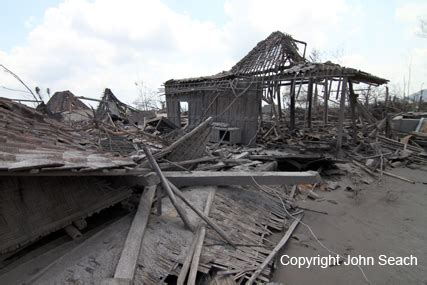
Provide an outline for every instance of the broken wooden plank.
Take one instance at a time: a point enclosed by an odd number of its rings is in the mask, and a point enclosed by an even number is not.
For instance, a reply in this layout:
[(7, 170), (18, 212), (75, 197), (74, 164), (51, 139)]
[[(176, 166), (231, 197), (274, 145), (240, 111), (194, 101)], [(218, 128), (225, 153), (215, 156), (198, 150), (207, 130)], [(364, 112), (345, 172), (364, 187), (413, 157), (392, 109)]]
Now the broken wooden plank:
[(202, 219), (211, 227), (226, 241), (231, 245), (234, 247), (236, 247), (224, 231), (208, 218), (205, 214), (195, 207), (187, 200), (183, 194), (174, 184), (169, 181), (169, 183), (170, 187), (177, 196), (189, 207)]
[(131, 280), (133, 279), (138, 258), (146, 226), (148, 223), (152, 205), (157, 186), (154, 185), (146, 187), (141, 197), (139, 205), (128, 234), (127, 238), (114, 275), (114, 278), (120, 279)]
[[(205, 225), (199, 224), (197, 230), (196, 234), (194, 235), (193, 240), (185, 259), (178, 277), (177, 284), (179, 285), (183, 285), (187, 276), (191, 264), (192, 266), (192, 260), (194, 260), (194, 256), (196, 247), (199, 245), (200, 236), (202, 233), (202, 227), (204, 227), (206, 231)], [(204, 209), (204, 212), (208, 217), (210, 210), (213, 200), (213, 196), (215, 195), (216, 189), (213, 189), (213, 190), (209, 192)], [(189, 277), (187, 284), (190, 284), (190, 279)], [(203, 238), (204, 240), (204, 235)]]
[[(195, 284), (198, 267), (202, 249), (205, 236), (206, 232), (206, 224), (202, 223), (200, 227), (200, 235), (198, 235), (198, 237), (192, 260), (190, 271), (187, 284), (191, 285)], [(204, 211), (204, 213), (208, 218), (211, 207), (212, 206), (215, 194), (215, 190), (209, 192), (206, 203)]]
[(291, 236), (293, 232), (299, 223), (303, 215), (304, 214), (302, 214), (297, 217), (293, 219), (295, 219), (289, 228), (284, 236), (271, 252), (264, 261), (259, 267), (252, 275), (250, 279), (248, 280), (247, 284), (253, 284), (256, 279), (281, 249), (287, 242)]
[(196, 233), (193, 238), (192, 242), (188, 251), (177, 280), (177, 284), (179, 285), (183, 285), (185, 284), (185, 280), (188, 274), (188, 271), (190, 267), (195, 249), (198, 241), (198, 238), (200, 234), (200, 227), (198, 227)]
[(416, 182), (414, 181), (403, 177), (389, 172), (383, 171), (382, 173), (387, 176), (395, 178), (409, 183), (415, 184)]
[(29, 160), (25, 160), (11, 163), (9, 167), (8, 166), (8, 171), (21, 171), (33, 169), (38, 169), (46, 167), (52, 168), (55, 167), (61, 167), (65, 165), (63, 162), (54, 161), (47, 159), (27, 159)]
[(178, 204), (174, 194), (167, 180), (160, 169), (155, 159), (148, 148), (145, 146), (143, 146), (143, 150), (146, 155), (148, 159), (150, 164), (157, 174), (160, 179), (162, 185), (164, 190), (165, 190), (170, 199), (172, 204), (175, 208), (183, 221), (185, 226), (192, 231), (194, 231), (194, 228), (190, 222), (187, 216), (185, 209), (183, 208)]
[(322, 181), (318, 173), (314, 171), (298, 172), (241, 172), (243, 171), (235, 172), (219, 172), (197, 171), (193, 171), (192, 173), (182, 172), (164, 172), (165, 177), (177, 186), (190, 186), (203, 185), (207, 186), (230, 185), (287, 185), (305, 183), (313, 184)]

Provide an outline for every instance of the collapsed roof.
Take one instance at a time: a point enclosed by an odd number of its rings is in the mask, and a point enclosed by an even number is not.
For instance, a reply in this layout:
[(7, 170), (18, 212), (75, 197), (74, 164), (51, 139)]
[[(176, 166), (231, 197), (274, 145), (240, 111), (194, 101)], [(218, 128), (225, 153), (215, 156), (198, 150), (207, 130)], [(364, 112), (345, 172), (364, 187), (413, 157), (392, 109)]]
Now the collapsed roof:
[(294, 40), (290, 35), (277, 31), (276, 31), (264, 40), (260, 42), (244, 57), (235, 65), (229, 70), (235, 75), (253, 75), (286, 68), (299, 63), (303, 63), (306, 61), (304, 57), (300, 55), (297, 43), (298, 41)]
[(120, 120), (127, 121), (133, 124), (142, 125), (144, 122), (144, 118), (151, 118), (155, 117), (155, 113), (152, 111), (144, 111), (138, 110), (120, 101), (113, 93), (109, 88), (106, 88), (103, 96), (97, 108), (96, 113), (96, 118), (103, 121)]
[(328, 61), (324, 63), (316, 63), (308, 62), (305, 58), (305, 54), (301, 55), (297, 45), (306, 43), (294, 39), (289, 35), (276, 30), (264, 40), (260, 42), (244, 57), (228, 71), (224, 71), (214, 75), (181, 79), (178, 80), (172, 79), (165, 82), (165, 86), (170, 93), (176, 93), (211, 89), (213, 85), (216, 88), (229, 88), (228, 80), (238, 78), (246, 79), (251, 77), (251, 81), (258, 80), (262, 82), (269, 81), (300, 80), (310, 77), (321, 78), (340, 76), (347, 76), (355, 82), (361, 82), (369, 84), (378, 85), (384, 84), (389, 81), (354, 68), (345, 67)]
[(136, 165), (130, 158), (115, 157), (111, 154), (98, 151), (97, 147), (86, 133), (74, 131), (62, 123), (50, 119), (33, 109), (5, 98), (0, 98), (0, 175), (9, 175), (13, 173), (17, 175), (56, 175), (63, 171), (69, 172), (79, 170), (83, 170), (88, 173), (100, 172), (104, 169), (114, 169)]
[(64, 91), (56, 92), (54, 94), (47, 103), (46, 106), (47, 109), (50, 113), (55, 114), (64, 112), (69, 111), (69, 112), (73, 111), (82, 110), (90, 110), (89, 107), (76, 97), (73, 93), (68, 90)]

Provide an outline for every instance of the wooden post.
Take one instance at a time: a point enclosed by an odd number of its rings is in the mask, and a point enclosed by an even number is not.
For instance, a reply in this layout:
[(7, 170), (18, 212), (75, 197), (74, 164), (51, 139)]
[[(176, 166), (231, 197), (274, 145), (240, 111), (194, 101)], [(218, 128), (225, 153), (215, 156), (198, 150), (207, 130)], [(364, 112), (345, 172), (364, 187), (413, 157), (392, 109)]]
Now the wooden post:
[(277, 100), (278, 110), (278, 116), (280, 120), (282, 117), (282, 108), (280, 92), (280, 86), (277, 81), (275, 87), (275, 88)]
[(324, 111), (323, 115), (324, 117), (324, 125), (327, 125), (328, 123), (328, 105), (329, 95), (328, 80), (329, 79), (325, 78), (324, 87)]
[(349, 100), (351, 112), (352, 127), (353, 133), (353, 140), (355, 144), (356, 144), (358, 140), (357, 138), (357, 134), (356, 115), (356, 110), (355, 112), (357, 98), (355, 93), (354, 92), (353, 85), (351, 81), (351, 80), (348, 81), (349, 89)]
[(339, 115), (338, 126), (337, 143), (336, 147), (337, 155), (338, 158), (342, 158), (343, 154), (342, 153), (342, 143), (343, 131), (345, 107), (346, 96), (347, 86), (347, 77), (343, 77), (342, 84), (341, 93), (340, 104)]
[(292, 80), (290, 92), (290, 130), (294, 130), (295, 128), (295, 80)]
[(387, 85), (385, 88), (386, 95), (385, 93), (385, 106), (386, 112), (387, 114), (387, 109), (389, 101), (389, 89)]
[(336, 98), (334, 99), (338, 100), (339, 96), (340, 92), (339, 94), (340, 90), (342, 81), (342, 78), (340, 78), (339, 77), (338, 82), (336, 93)]
[(314, 91), (313, 104), (316, 111), (317, 111), (318, 107), (317, 109), (318, 103), (318, 84), (316, 83), (314, 83)]
[(185, 226), (192, 231), (194, 231), (194, 228), (190, 222), (188, 218), (184, 208), (183, 208), (178, 204), (175, 196), (170, 187), (168, 182), (164, 176), (150, 150), (145, 146), (142, 146), (143, 150), (147, 157), (153, 169), (157, 174), (159, 177), (164, 190), (165, 190), (170, 199), (172, 204), (175, 208), (183, 221)]
[(308, 108), (307, 123), (308, 128), (311, 128), (312, 126), (312, 114), (313, 88), (313, 79), (311, 78), (309, 79), (307, 95), (308, 104)]

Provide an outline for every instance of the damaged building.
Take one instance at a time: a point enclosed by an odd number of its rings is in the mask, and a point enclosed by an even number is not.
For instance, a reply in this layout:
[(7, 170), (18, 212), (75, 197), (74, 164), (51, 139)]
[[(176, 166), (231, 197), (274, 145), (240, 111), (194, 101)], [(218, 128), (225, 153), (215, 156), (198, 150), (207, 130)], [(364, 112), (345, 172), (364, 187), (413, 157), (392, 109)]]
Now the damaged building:
[[(301, 91), (305, 88), (307, 95), (308, 110), (306, 118), (307, 126), (311, 128), (313, 103), (318, 97), (322, 97), (324, 106), (323, 110), (324, 122), (328, 123), (328, 104), (331, 94), (331, 87), (333, 82), (338, 83), (338, 89), (333, 91), (338, 95), (334, 99), (340, 102), (340, 114), (344, 115), (343, 111), (347, 100), (351, 106), (352, 114), (352, 120), (356, 120), (356, 109), (361, 109), (356, 99), (353, 84), (364, 83), (376, 86), (387, 83), (387, 80), (353, 68), (344, 67), (330, 62), (320, 63), (309, 62), (305, 57), (306, 43), (292, 38), (290, 35), (277, 31), (259, 43), (244, 57), (228, 71), (222, 72), (212, 76), (208, 76), (166, 81), (165, 86), (168, 118), (177, 125), (181, 125), (181, 102), (188, 104), (188, 115), (189, 125), (196, 125), (211, 115), (217, 124), (212, 133), (212, 140), (234, 143), (255, 144), (257, 132), (262, 119), (262, 102), (272, 105), (278, 104), (273, 110), (277, 110), (276, 118), (279, 124), (285, 124), (291, 130), (296, 128), (296, 101)], [(289, 98), (289, 109), (282, 105), (283, 99), (281, 95)], [(342, 134), (338, 134), (337, 148), (341, 147)], [(323, 86), (323, 94), (313, 94)], [(342, 128), (343, 118), (339, 118), (339, 128)], [(362, 109), (361, 114), (367, 114)]]
[[(392, 103), (387, 93), (384, 105), (375, 105), (381, 111), (376, 114), (358, 98), (365, 87), (386, 85), (387, 80), (362, 71), (329, 62), (315, 63), (306, 58), (306, 43), (281, 32), (274, 32), (254, 48), (228, 71), (209, 76), (166, 81), (167, 118), (152, 111), (141, 111), (124, 103), (106, 87), (100, 99), (76, 97), (69, 91), (57, 92), (45, 106), (32, 108), (9, 99), (0, 98), (0, 284), (100, 284), (104, 285), (131, 284), (265, 284), (271, 282), (303, 284), (307, 275), (313, 275), (316, 282), (321, 274), (308, 267), (301, 280), (291, 279), (292, 272), (280, 264), (279, 255), (310, 256), (339, 252), (343, 254), (340, 262), (318, 270), (331, 270), (334, 279), (341, 271), (340, 284), (356, 280), (377, 283), (378, 278), (354, 267), (341, 266), (346, 254), (382, 254), (382, 250), (404, 254), (401, 244), (413, 247), (414, 254), (422, 255), (424, 241), (421, 229), (425, 219), (416, 212), (425, 207), (425, 179), (419, 174), (427, 164), (425, 120), (421, 113), (413, 114), (398, 112), (394, 117), (387, 105)], [(405, 274), (393, 267), (382, 267), (383, 272), (399, 277)], [(97, 108), (88, 108), (80, 99), (98, 102)], [(85, 120), (70, 120), (80, 113), (89, 113)], [(424, 270), (416, 267), (415, 278), (424, 277)], [(379, 238), (387, 244), (380, 248), (376, 243)], [(407, 206), (403, 215), (396, 209)], [(402, 225), (413, 232), (401, 231)], [(352, 243), (356, 236), (361, 244)], [(392, 191), (397, 184), (401, 191)], [(395, 198), (402, 193), (406, 199)]]

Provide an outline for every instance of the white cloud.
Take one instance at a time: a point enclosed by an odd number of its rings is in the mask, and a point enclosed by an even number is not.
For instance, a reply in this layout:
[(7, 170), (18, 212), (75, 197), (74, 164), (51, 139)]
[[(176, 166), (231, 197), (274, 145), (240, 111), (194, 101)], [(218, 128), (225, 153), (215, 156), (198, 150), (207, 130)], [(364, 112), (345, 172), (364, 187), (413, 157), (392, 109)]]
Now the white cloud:
[[(31, 86), (50, 87), (52, 91), (69, 89), (79, 96), (99, 97), (104, 88), (109, 87), (124, 101), (130, 103), (138, 95), (134, 83), (139, 78), (155, 89), (168, 79), (212, 74), (229, 68), (259, 42), (274, 31), (278, 30), (289, 33), (298, 39), (308, 42), (309, 49), (316, 48), (326, 51), (336, 50), (344, 43), (351, 43), (355, 36), (364, 33), (365, 14), (364, 7), (351, 5), (347, 0), (312, 1), (268, 0), (264, 1), (248, 0), (226, 0), (224, 11), (228, 17), (225, 24), (221, 26), (213, 22), (196, 20), (187, 13), (179, 13), (172, 10), (160, 0), (65, 0), (61, 4), (47, 10), (41, 22), (30, 30), (26, 45), (14, 47), (10, 52), (0, 51), (0, 62), (12, 69), (18, 74)], [(400, 70), (391, 64), (372, 66), (368, 57), (361, 54), (347, 55), (344, 48), (343, 63), (386, 77), (389, 76), (388, 70)], [(21, 89), (12, 78), (0, 71), (0, 85)], [(9, 96), (12, 94), (0, 89), (0, 96)], [(404, 8), (399, 15), (404, 20), (407, 14)]]
[[(150, 1), (128, 0), (121, 1), (105, 0), (86, 1), (82, 0), (67, 0), (54, 8), (49, 8), (45, 13), (43, 21), (29, 33), (27, 45), (16, 47), (10, 52), (0, 52), (0, 61), (21, 76), (29, 85), (49, 87), (53, 90), (69, 89), (77, 94), (85, 96), (98, 97), (105, 87), (109, 87), (127, 102), (131, 102), (137, 93), (133, 84), (139, 77), (155, 89), (162, 83), (171, 77), (193, 76), (220, 71), (229, 60), (226, 55), (229, 54), (223, 31), (212, 23), (194, 20), (187, 15), (182, 15), (171, 10), (159, 0)], [(0, 73), (0, 85), (12, 84), (12, 87), (19, 87), (6, 74)], [(4, 96), (11, 93), (0, 90), (0, 95)]]
[(419, 36), (420, 30), (420, 19), (427, 19), (427, 2), (408, 2), (401, 5), (396, 8), (395, 13), (396, 18), (403, 22), (405, 22), (409, 24), (408, 28), (407, 33), (412, 36)]

